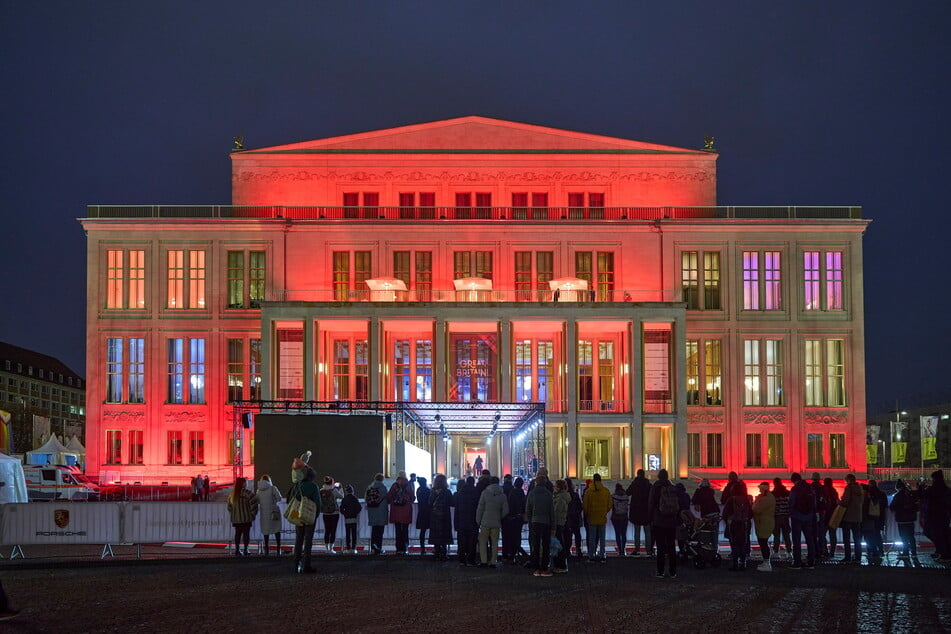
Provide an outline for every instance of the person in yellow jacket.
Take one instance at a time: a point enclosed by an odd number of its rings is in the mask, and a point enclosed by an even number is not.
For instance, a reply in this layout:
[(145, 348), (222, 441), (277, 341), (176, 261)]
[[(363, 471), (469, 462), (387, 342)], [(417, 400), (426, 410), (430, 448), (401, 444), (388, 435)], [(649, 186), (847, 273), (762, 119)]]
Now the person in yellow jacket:
[(612, 499), (610, 491), (602, 485), (600, 473), (594, 473), (592, 485), (585, 490), (582, 503), (586, 519), (587, 542), (589, 561), (598, 561), (605, 562), (605, 544), (607, 517), (612, 508)]

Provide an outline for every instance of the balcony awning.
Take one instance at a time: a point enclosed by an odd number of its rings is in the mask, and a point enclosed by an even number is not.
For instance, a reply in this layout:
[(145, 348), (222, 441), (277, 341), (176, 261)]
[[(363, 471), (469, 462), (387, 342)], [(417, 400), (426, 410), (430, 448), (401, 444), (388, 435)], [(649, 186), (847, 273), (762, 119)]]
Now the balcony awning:
[(500, 434), (515, 433), (536, 423), (544, 424), (544, 403), (461, 403), (457, 402), (431, 403), (400, 403), (400, 409), (428, 433), (436, 434), (487, 435), (493, 431)]
[(461, 291), (482, 290), (492, 290), (492, 280), (490, 279), (478, 277), (467, 277), (453, 280), (454, 288)]
[(405, 282), (403, 280), (393, 277), (380, 277), (364, 280), (371, 291), (406, 291), (407, 289)]

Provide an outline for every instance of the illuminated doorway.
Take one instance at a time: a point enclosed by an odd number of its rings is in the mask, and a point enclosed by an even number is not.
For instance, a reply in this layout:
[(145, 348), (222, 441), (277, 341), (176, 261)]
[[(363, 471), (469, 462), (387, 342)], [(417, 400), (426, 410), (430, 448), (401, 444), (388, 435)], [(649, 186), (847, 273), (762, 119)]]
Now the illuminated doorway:
[(605, 477), (610, 479), (612, 459), (612, 438), (608, 436), (596, 436), (584, 435), (581, 442), (580, 471), (582, 477), (587, 479), (598, 473)]
[(643, 467), (647, 472), (655, 473), (661, 469), (666, 469), (670, 471), (673, 464), (673, 444), (672, 439), (673, 425), (652, 425), (643, 427)]

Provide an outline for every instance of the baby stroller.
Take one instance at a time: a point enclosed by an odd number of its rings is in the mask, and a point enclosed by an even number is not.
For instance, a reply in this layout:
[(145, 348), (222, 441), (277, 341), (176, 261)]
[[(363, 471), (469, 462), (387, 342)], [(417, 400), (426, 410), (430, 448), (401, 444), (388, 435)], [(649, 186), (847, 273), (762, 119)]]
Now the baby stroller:
[(708, 566), (719, 567), (722, 559), (718, 551), (717, 536), (721, 516), (717, 513), (712, 513), (698, 519), (689, 512), (682, 512), (683, 527), (687, 532), (686, 549), (688, 557), (692, 558), (695, 568), (702, 569)]

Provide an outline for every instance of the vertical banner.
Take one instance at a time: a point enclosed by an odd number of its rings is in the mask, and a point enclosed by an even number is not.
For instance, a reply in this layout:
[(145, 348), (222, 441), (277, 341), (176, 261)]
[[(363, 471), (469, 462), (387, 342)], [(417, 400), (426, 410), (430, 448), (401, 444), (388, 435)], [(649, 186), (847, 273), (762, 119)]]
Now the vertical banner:
[(866, 446), (867, 460), (867, 464), (873, 465), (877, 464), (879, 460), (878, 445), (881, 428), (880, 426), (868, 425), (866, 429), (867, 433)]
[(922, 460), (935, 460), (938, 458), (936, 444), (937, 429), (939, 416), (920, 416), (920, 422), (921, 428)]
[(891, 421), (891, 463), (904, 463), (906, 459), (907, 447), (907, 442), (901, 440), (903, 432), (907, 426), (907, 422), (901, 421)]
[(12, 414), (4, 410), (0, 409), (0, 450), (7, 454), (13, 453), (14, 449), (12, 441), (13, 437), (11, 425)]

